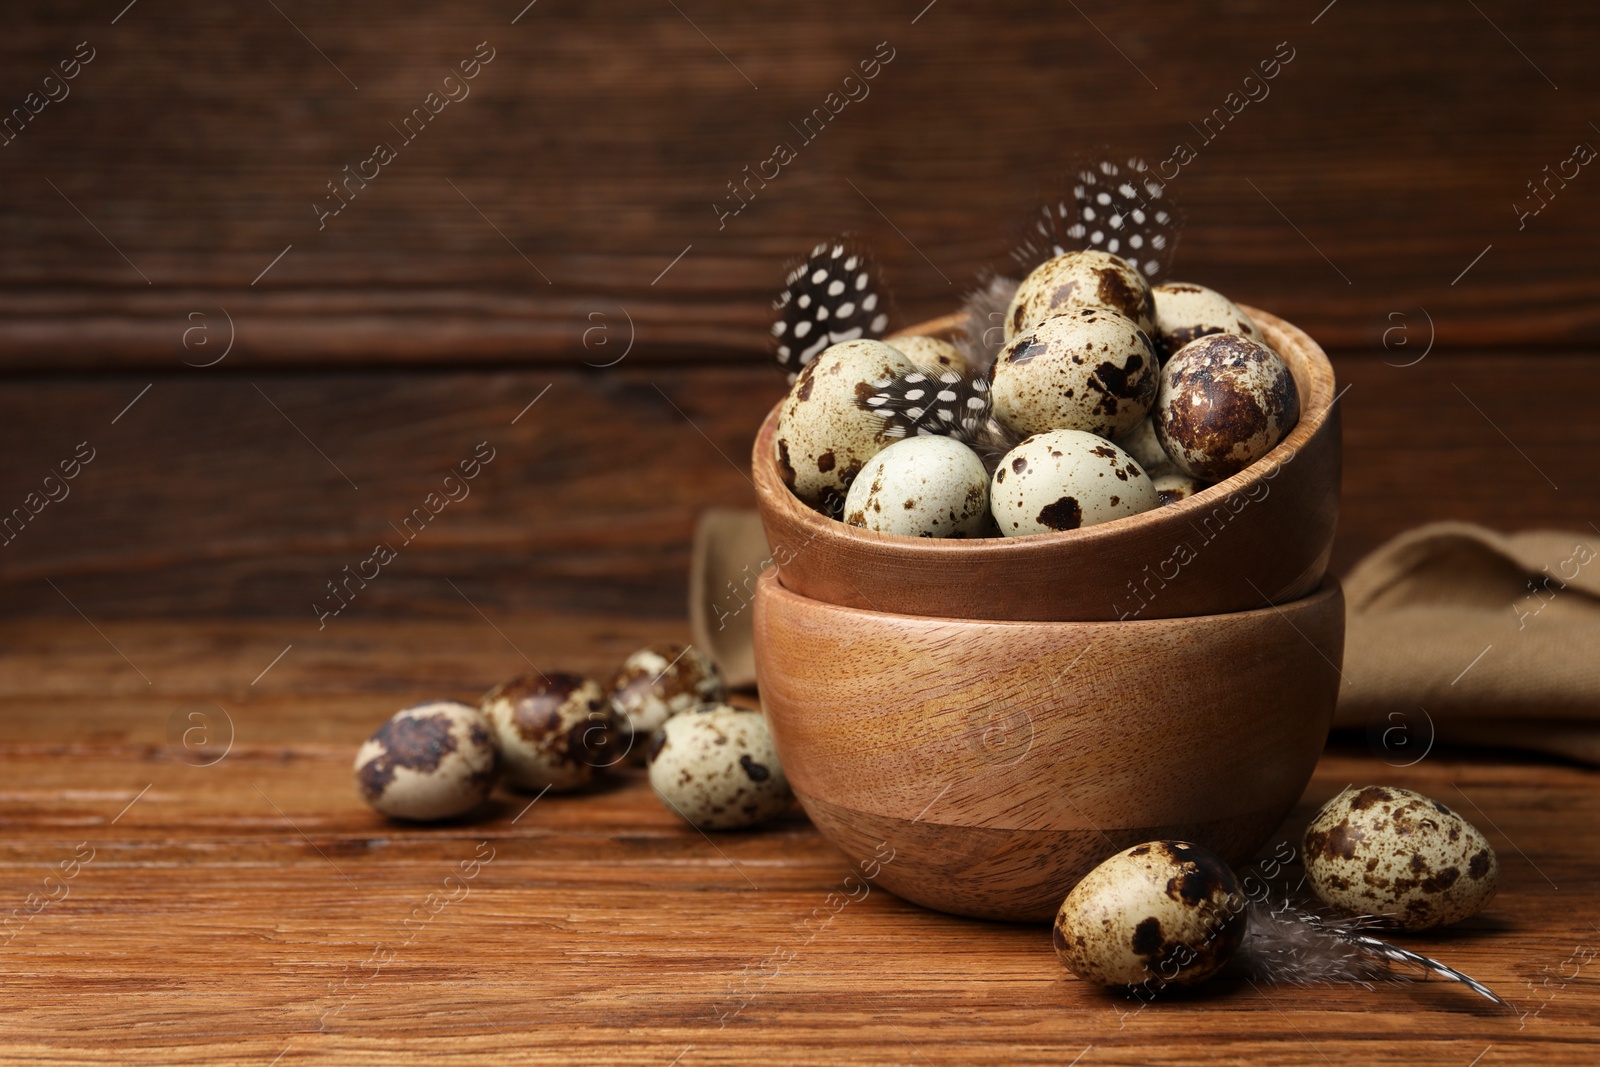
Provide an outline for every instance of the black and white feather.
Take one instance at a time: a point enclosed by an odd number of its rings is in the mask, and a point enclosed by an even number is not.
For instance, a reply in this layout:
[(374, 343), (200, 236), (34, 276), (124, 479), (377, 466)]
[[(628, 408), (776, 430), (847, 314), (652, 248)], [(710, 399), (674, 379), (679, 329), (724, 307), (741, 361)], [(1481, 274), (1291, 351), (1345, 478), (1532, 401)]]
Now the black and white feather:
[(966, 296), (963, 303), (965, 319), (963, 328), (953, 341), (966, 358), (975, 372), (992, 377), (993, 368), (1005, 343), (1005, 314), (1019, 285), (1015, 279), (1001, 276), (989, 276), (981, 285)]
[(1271, 907), (1264, 903), (1253, 903), (1248, 907), (1246, 933), (1232, 964), (1248, 976), (1265, 982), (1301, 985), (1340, 982), (1370, 985), (1382, 981), (1401, 981), (1407, 976), (1396, 967), (1408, 967), (1459, 983), (1496, 1004), (1505, 1007), (1505, 1002), (1486, 986), (1467, 975), (1433, 959), (1368, 935), (1366, 921), (1330, 919), (1287, 905)]
[(792, 381), (802, 368), (827, 347), (844, 341), (882, 337), (888, 325), (887, 296), (876, 262), (851, 238), (846, 236), (818, 244), (805, 258), (788, 266), (783, 287), (772, 307), (777, 314), (772, 326), (776, 359)]
[(1153, 284), (1168, 280), (1183, 219), (1166, 186), (1143, 159), (1132, 157), (1120, 162), (1103, 159), (1079, 168), (1072, 177), (1070, 193), (1040, 207), (1010, 255), (1023, 274), (1049, 259), (1073, 250), (1094, 249), (1120, 256), (1135, 266)]
[(975, 441), (989, 418), (991, 406), (988, 378), (969, 377), (953, 370), (934, 375), (921, 370), (875, 383), (875, 391), (860, 401), (860, 406), (881, 416), (885, 421), (884, 437), (896, 438), (935, 434), (953, 437), (968, 443)]

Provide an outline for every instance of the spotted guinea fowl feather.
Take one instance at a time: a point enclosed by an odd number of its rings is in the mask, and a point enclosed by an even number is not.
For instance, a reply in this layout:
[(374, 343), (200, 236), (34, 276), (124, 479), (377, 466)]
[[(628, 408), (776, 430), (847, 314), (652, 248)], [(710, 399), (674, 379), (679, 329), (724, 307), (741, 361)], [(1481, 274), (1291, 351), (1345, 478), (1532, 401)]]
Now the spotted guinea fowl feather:
[(1117, 255), (1134, 265), (1152, 284), (1168, 280), (1182, 225), (1182, 213), (1172, 199), (1167, 187), (1140, 157), (1106, 157), (1076, 168), (1068, 192), (1039, 207), (1010, 256), (1024, 274), (1048, 259), (1072, 250), (1094, 249)]
[(880, 416), (885, 420), (884, 437), (895, 438), (935, 434), (948, 436), (970, 443), (976, 439), (989, 417), (991, 405), (988, 379), (951, 370), (936, 374), (919, 370), (874, 382), (874, 392), (858, 401), (859, 406)]
[(1484, 984), (1440, 962), (1365, 934), (1372, 920), (1345, 920), (1325, 918), (1288, 905), (1270, 906), (1258, 901), (1247, 908), (1247, 929), (1233, 962), (1250, 976), (1268, 982), (1290, 984), (1346, 982), (1368, 985), (1378, 981), (1401, 981), (1407, 976), (1393, 969), (1404, 964), (1458, 983), (1502, 1007), (1506, 1003)]
[(806, 364), (830, 345), (850, 340), (882, 337), (888, 324), (887, 294), (874, 258), (853, 238), (847, 235), (817, 244), (805, 258), (792, 262), (786, 269), (784, 286), (772, 305), (777, 314), (772, 326), (776, 360), (792, 381)]

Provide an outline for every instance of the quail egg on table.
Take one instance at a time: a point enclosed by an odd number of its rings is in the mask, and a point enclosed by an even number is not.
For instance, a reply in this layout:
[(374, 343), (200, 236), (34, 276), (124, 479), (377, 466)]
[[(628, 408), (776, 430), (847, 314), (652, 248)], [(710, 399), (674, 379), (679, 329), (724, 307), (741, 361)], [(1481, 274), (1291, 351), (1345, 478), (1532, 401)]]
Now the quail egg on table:
[(871, 459), (849, 490), (843, 517), (846, 524), (871, 530), (915, 537), (982, 537), (989, 520), (988, 499), (989, 475), (977, 453), (951, 436), (919, 435), (897, 441)]
[(580, 788), (591, 781), (597, 769), (621, 759), (620, 737), (607, 693), (593, 680), (573, 674), (526, 674), (490, 690), (480, 705), (495, 733), (507, 782), (522, 789), (565, 791)]
[(714, 703), (669, 719), (650, 741), (649, 782), (666, 806), (695, 826), (704, 829), (734, 829), (754, 826), (784, 812), (792, 796), (763, 714)]
[(432, 701), (401, 710), (384, 723), (358, 750), (353, 770), (365, 802), (384, 815), (415, 820), (435, 820), (461, 815), (485, 801), (494, 786), (498, 757), (491, 726), (477, 707), (455, 701)]
[(966, 377), (972, 373), (971, 364), (963, 353), (948, 341), (924, 335), (905, 335), (887, 339), (886, 343), (904, 355), (920, 370), (935, 377), (952, 370)]
[(1132, 320), (1149, 336), (1154, 337), (1153, 303), (1148, 283), (1138, 269), (1118, 256), (1094, 250), (1071, 251), (1046, 261), (1031, 272), (1019, 286), (1007, 310), (1004, 322), (1004, 340), (1009, 340), (1049, 317), (1075, 307), (1099, 305), (1117, 310)]
[(1220, 858), (1201, 846), (1179, 841), (1152, 841), (1123, 851), (1097, 866), (1067, 894), (1054, 921), (1053, 940), (1057, 953), (1078, 978), (1108, 986), (1127, 986), (1150, 982), (1158, 986), (1184, 987), (1205, 980), (1223, 967), (1238, 949), (1246, 930), (1245, 898), (1235, 874)]
[(1456, 922), (1479, 912), (1497, 892), (1499, 869), (1496, 854), (1482, 833), (1453, 810), (1417, 792), (1393, 787), (1347, 788), (1321, 809), (1304, 834), (1304, 856), (1307, 875), (1317, 896), (1327, 903), (1359, 915), (1382, 918), (1405, 930), (1423, 930)]
[(774, 442), (778, 470), (786, 485), (807, 505), (835, 515), (850, 485), (865, 463), (891, 442), (884, 434), (884, 419), (861, 403), (876, 390), (876, 383), (914, 372), (917, 368), (908, 357), (881, 341), (863, 339), (832, 345), (803, 368), (780, 407)]
[(662, 644), (641, 649), (629, 655), (611, 682), (611, 701), (618, 718), (631, 762), (642, 766), (646, 757), (644, 744), (656, 730), (671, 717), (703, 704), (722, 700), (725, 694), (723, 679), (715, 663), (697, 648), (675, 644)]
[(991, 390), (994, 417), (1014, 432), (1021, 435), (1073, 428), (1110, 438), (1132, 430), (1150, 413), (1159, 381), (1159, 366), (1148, 335), (1128, 316), (1105, 306), (1070, 308), (1016, 334), (1003, 348), (996, 362)]
[(1230, 334), (1211, 334), (1197, 339), (1175, 353), (1163, 368), (1153, 418), (1158, 440), (1177, 468), (1196, 478), (1215, 483), (1241, 471), (1276, 447), (1289, 433), (1299, 418), (1299, 396), (1291, 371), (1277, 353), (1260, 342)]
[(1217, 333), (1234, 334), (1265, 343), (1266, 339), (1258, 327), (1246, 313), (1221, 293), (1206, 287), (1189, 283), (1169, 282), (1155, 286), (1152, 290), (1156, 334), (1167, 356), (1200, 337)]
[(993, 476), (990, 492), (991, 509), (1003, 535), (1016, 536), (1075, 529), (1115, 520), (1157, 507), (1159, 502), (1149, 477), (1129, 455), (1101, 437), (1079, 430), (1058, 430), (1032, 436), (1004, 455)]

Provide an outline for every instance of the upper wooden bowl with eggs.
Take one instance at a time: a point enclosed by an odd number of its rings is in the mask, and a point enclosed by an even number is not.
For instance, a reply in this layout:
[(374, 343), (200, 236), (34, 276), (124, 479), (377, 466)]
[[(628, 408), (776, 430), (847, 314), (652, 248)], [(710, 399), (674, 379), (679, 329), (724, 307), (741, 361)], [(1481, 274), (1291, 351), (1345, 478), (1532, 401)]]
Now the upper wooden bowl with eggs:
[[(778, 472), (774, 446), (778, 406), (765, 419), (753, 448), (753, 472), (760, 512), (782, 585), (807, 598), (846, 607), (932, 617), (991, 620), (1079, 621), (1173, 618), (1241, 611), (1296, 600), (1318, 589), (1327, 565), (1337, 520), (1342, 440), (1332, 368), (1317, 343), (1292, 324), (1256, 308), (1244, 308), (1288, 365), (1299, 391), (1301, 414), (1293, 430), (1276, 448), (1245, 470), (1176, 503), (1093, 527), (1019, 537), (962, 540), (902, 537), (853, 527), (815, 512), (792, 493)], [(963, 330), (960, 314), (925, 322), (903, 332), (949, 338)]]

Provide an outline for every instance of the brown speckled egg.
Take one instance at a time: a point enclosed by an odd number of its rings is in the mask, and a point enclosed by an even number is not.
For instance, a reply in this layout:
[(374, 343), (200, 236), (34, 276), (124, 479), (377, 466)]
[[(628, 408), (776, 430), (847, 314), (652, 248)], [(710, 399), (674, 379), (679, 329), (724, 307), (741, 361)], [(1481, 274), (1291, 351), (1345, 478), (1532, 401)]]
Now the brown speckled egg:
[(1286, 437), (1299, 418), (1299, 395), (1290, 370), (1277, 353), (1264, 344), (1234, 335), (1214, 334), (1197, 339), (1176, 353), (1163, 368), (1153, 418), (1159, 443), (1178, 469), (1208, 483), (1219, 481), (1241, 471), (1269, 452)]
[(1205, 487), (1205, 483), (1179, 472), (1168, 470), (1167, 472), (1153, 476), (1151, 480), (1161, 506), (1172, 504), (1192, 496)]
[(1133, 429), (1147, 416), (1155, 399), (1160, 370), (1148, 336), (1129, 317), (1107, 307), (1082, 307), (1059, 313), (1011, 339), (1000, 353), (993, 373), (992, 398), (994, 416), (1015, 434), (1024, 435), (1060, 429), (1077, 429), (1109, 438)]
[(1162, 448), (1155, 432), (1153, 420), (1148, 417), (1131, 430), (1114, 439), (1114, 443), (1133, 457), (1152, 478), (1174, 469), (1171, 461)]
[(773, 441), (779, 475), (800, 500), (825, 513), (837, 515), (849, 486), (866, 462), (891, 442), (882, 434), (885, 420), (862, 404), (879, 382), (913, 372), (916, 366), (905, 355), (879, 340), (855, 340), (834, 345), (822, 352), (802, 370), (781, 406)]
[(936, 377), (948, 371), (955, 371), (968, 377), (973, 369), (965, 355), (950, 342), (936, 338), (922, 335), (909, 335), (890, 338), (885, 341), (904, 355), (919, 369)]
[(495, 782), (498, 756), (491, 727), (478, 708), (456, 701), (432, 701), (400, 710), (380, 727), (359, 749), (353, 769), (362, 795), (368, 804), (385, 815), (414, 820), (435, 820), (460, 815), (478, 806), (487, 798)]
[(652, 786), (666, 806), (700, 829), (735, 829), (757, 825), (785, 811), (792, 796), (763, 714), (716, 703), (668, 720), (650, 742), (649, 777)]
[(630, 761), (642, 766), (646, 759), (645, 744), (654, 732), (671, 717), (706, 703), (722, 700), (725, 694), (723, 679), (715, 663), (694, 646), (663, 644), (638, 650), (628, 657), (611, 682), (611, 700), (619, 721)]
[(964, 443), (943, 435), (920, 435), (899, 440), (871, 459), (848, 493), (843, 520), (849, 525), (876, 531), (914, 537), (979, 537), (987, 528), (989, 475), (978, 455)]
[(1032, 436), (1003, 456), (991, 480), (990, 505), (1003, 536), (1016, 536), (1070, 530), (1118, 519), (1157, 507), (1159, 501), (1147, 475), (1130, 456), (1108, 441), (1084, 431), (1060, 430)]
[(1152, 841), (1121, 852), (1096, 867), (1066, 896), (1054, 921), (1053, 940), (1057, 953), (1078, 978), (1108, 986), (1189, 986), (1204, 980), (1220, 970), (1238, 949), (1246, 929), (1246, 902), (1235, 874), (1220, 858), (1201, 846), (1179, 841)]
[(1456, 922), (1479, 912), (1496, 894), (1499, 870), (1496, 854), (1482, 833), (1453, 810), (1417, 792), (1386, 786), (1349, 787), (1321, 809), (1304, 836), (1304, 866), (1315, 893), (1326, 903), (1359, 915), (1380, 917), (1405, 930), (1423, 930)]
[(1219, 333), (1235, 334), (1267, 344), (1266, 338), (1250, 317), (1225, 296), (1209, 288), (1189, 283), (1169, 282), (1153, 287), (1152, 292), (1156, 335), (1165, 354), (1170, 355), (1202, 336)]
[(1138, 270), (1120, 257), (1095, 250), (1070, 251), (1045, 262), (1031, 272), (1018, 288), (1007, 310), (1004, 322), (1006, 341), (1049, 317), (1075, 307), (1102, 306), (1117, 310), (1132, 320), (1149, 336), (1154, 336), (1153, 303), (1148, 283)]
[(498, 686), (485, 695), (480, 706), (495, 732), (506, 780), (518, 788), (533, 791), (548, 789), (559, 792), (580, 788), (591, 781), (597, 769), (611, 765), (623, 757), (620, 733), (607, 692), (595, 681), (573, 674), (557, 673), (547, 675), (527, 674)]

